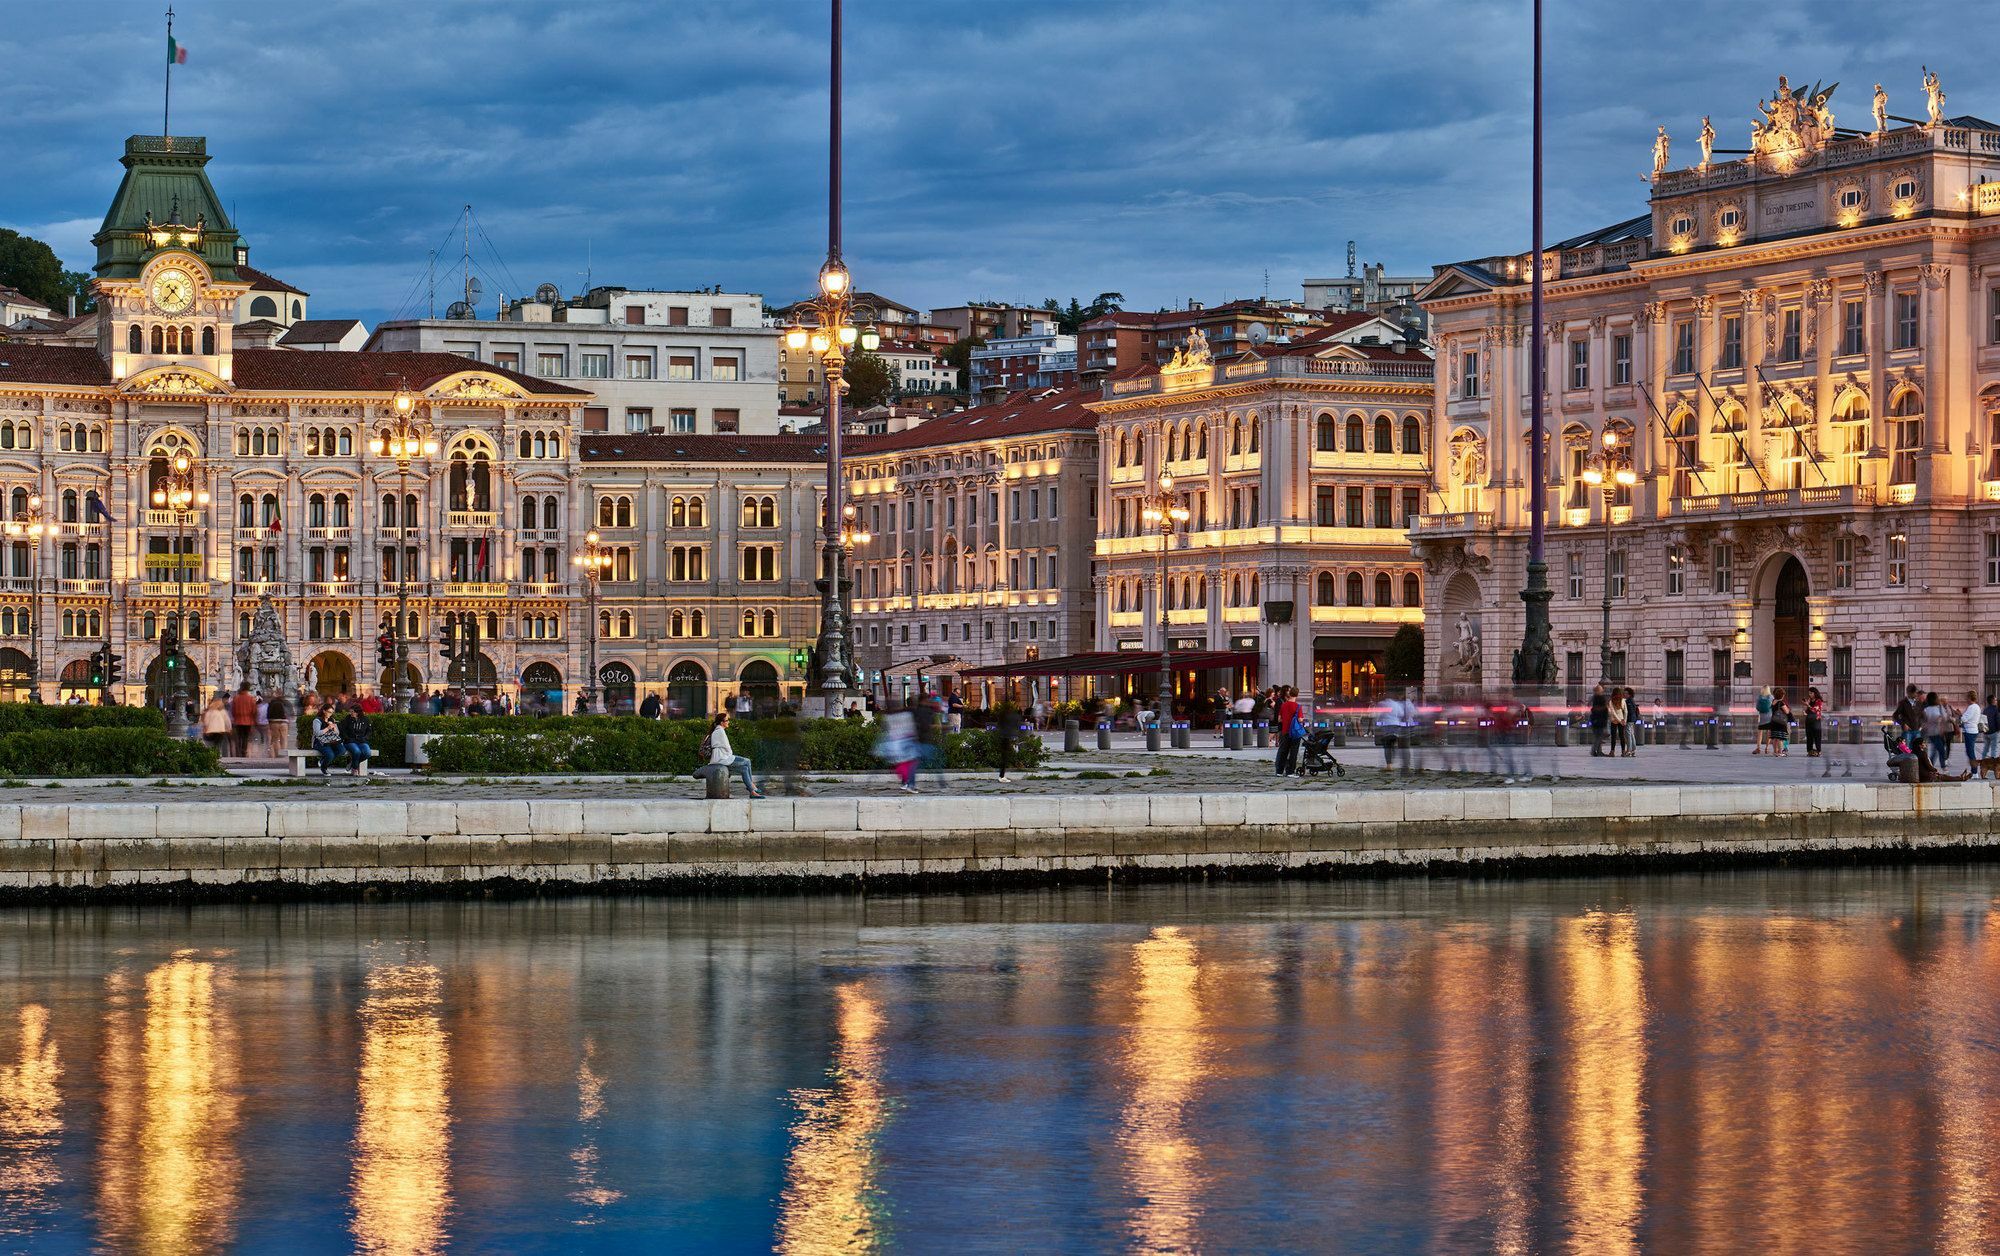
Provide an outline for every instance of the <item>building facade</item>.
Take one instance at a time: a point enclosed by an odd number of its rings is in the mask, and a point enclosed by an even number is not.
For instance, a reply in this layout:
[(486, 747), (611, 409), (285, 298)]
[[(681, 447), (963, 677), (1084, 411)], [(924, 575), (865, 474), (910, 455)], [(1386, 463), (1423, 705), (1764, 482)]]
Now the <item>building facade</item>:
[[(1169, 361), (1191, 332), (1200, 331), (1216, 356), (1226, 357), (1271, 343), (1286, 344), (1328, 324), (1318, 313), (1294, 303), (1243, 299), (1210, 306), (1191, 301), (1185, 309), (1153, 312), (1111, 311), (1085, 322), (1079, 330), (1079, 381), (1095, 387), (1111, 376), (1155, 369)], [(1390, 338), (1400, 338), (1400, 332), (1391, 328)]]
[(1027, 334), (991, 340), (970, 350), (967, 391), (974, 404), (990, 405), (1018, 392), (1074, 388), (1077, 383), (1077, 337), (1056, 331), (1052, 320), (1035, 323)]
[(570, 302), (516, 301), (506, 306), (500, 320), (432, 319), (390, 321), (378, 326), (367, 342), (370, 350), (448, 353), (591, 391), (596, 396), (584, 414), (584, 431), (677, 434), (776, 434), (779, 429), (779, 331), (763, 324), (761, 297), (751, 293), (644, 291), (601, 286)]
[(1088, 650), (1093, 636), (1091, 543), (1095, 534), (1099, 466), (1095, 417), (1078, 390), (1048, 390), (1011, 396), (1000, 403), (951, 413), (907, 430), (855, 440), (845, 455), (849, 498), (870, 538), (852, 555), (853, 615), (857, 664), (874, 683), (895, 690), (895, 681), (952, 659), (968, 667), (1011, 664)]
[[(1971, 117), (1943, 118), (1937, 95), (1928, 125), (1892, 125), (1879, 95), (1872, 130), (1835, 130), (1826, 98), (1806, 99), (1781, 81), (1780, 91), (1760, 108), (1750, 155), (1670, 170), (1664, 129), (1646, 215), (1557, 245), (1545, 254), (1548, 546), (1558, 669), (1572, 697), (1603, 677), (1675, 703), (1748, 702), (1759, 686), (1818, 687), (1835, 710), (1884, 711), (1910, 682), (1954, 695), (2000, 687), (2000, 680), (2000, 362), (2000, 127)], [(1522, 633), (1529, 485), (1529, 256), (1516, 254), (1442, 267), (1423, 295), (1442, 362), (1435, 393), (1433, 502), (1415, 536), (1427, 569), (1430, 675), (1447, 683), (1506, 683)], [(1609, 443), (1613, 458), (1629, 458), (1637, 482), (1608, 501), (1583, 476)], [(1604, 598), (1613, 602), (1608, 643), (1600, 626)]]
[[(1424, 575), (1409, 549), (1407, 526), (1421, 514), (1429, 475), (1429, 417), (1433, 364), (1420, 345), (1351, 345), (1325, 339), (1219, 361), (1197, 341), (1158, 370), (1111, 381), (1089, 406), (1099, 415), (1100, 496), (1096, 542), (1097, 649), (1137, 654), (1230, 655), (1224, 662), (1173, 669), (1181, 696), (1281, 683), (1332, 701), (1366, 701), (1381, 687), (1387, 642), (1401, 626), (1422, 624)], [(1161, 532), (1142, 516), (1163, 472), (1172, 476), (1171, 496), (1190, 516), (1166, 547), (1163, 578)], [(1152, 694), (1156, 687), (1150, 669), (1123, 681), (1128, 692)]]
[(971, 338), (987, 341), (1032, 335), (1037, 324), (1049, 321), (1052, 311), (1042, 307), (1021, 306), (995, 302), (974, 302), (962, 306), (935, 308), (929, 312), (929, 323), (951, 331), (953, 340)]

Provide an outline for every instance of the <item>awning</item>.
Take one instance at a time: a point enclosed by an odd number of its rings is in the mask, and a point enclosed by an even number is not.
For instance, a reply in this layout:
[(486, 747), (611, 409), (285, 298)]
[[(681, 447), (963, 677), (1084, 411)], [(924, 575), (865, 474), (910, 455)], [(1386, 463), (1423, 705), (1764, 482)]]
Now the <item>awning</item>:
[[(960, 673), (961, 678), (1033, 676), (1150, 674), (1159, 671), (1160, 653), (1156, 651), (1100, 651), (967, 669)], [(1171, 666), (1174, 671), (1228, 669), (1258, 664), (1259, 656), (1256, 651), (1181, 651), (1170, 653)]]
[(930, 657), (908, 660), (888, 666), (881, 671), (885, 679), (905, 678), (919, 676), (957, 676), (967, 667), (966, 661), (950, 655), (941, 661)]

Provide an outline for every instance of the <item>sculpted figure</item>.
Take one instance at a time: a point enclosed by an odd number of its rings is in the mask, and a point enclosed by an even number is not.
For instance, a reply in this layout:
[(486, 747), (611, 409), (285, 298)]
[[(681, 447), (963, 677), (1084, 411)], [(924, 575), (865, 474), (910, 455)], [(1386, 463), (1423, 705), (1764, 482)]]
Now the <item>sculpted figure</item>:
[(1653, 176), (1656, 181), (1663, 175), (1667, 168), (1669, 159), (1670, 141), (1666, 128), (1662, 125), (1658, 127), (1653, 149)]
[(1882, 134), (1888, 129), (1887, 96), (1882, 84), (1876, 83), (1874, 90), (1872, 109), (1876, 134)]
[(1699, 141), (1701, 152), (1701, 166), (1705, 169), (1710, 165), (1715, 137), (1715, 131), (1710, 117), (1705, 115), (1702, 120)]
[(1941, 87), (1939, 77), (1926, 66), (1924, 70), (1923, 85), (1927, 100), (1928, 120), (1927, 125), (1934, 127), (1941, 125), (1944, 119), (1943, 107), (1946, 99), (1945, 94)]

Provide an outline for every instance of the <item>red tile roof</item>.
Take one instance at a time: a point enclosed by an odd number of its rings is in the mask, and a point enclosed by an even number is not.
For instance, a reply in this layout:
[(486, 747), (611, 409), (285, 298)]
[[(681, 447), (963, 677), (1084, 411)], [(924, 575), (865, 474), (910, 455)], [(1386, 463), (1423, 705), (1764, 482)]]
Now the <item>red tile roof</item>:
[[(506, 378), (536, 396), (585, 396), (587, 392), (454, 355), (441, 353), (357, 352), (306, 353), (279, 349), (241, 349), (233, 354), (235, 388), (242, 391), (392, 392), (403, 385), (418, 391), (460, 372), (473, 371)], [(108, 364), (91, 348), (0, 341), (0, 382), (69, 385), (111, 385)]]
[(253, 289), (282, 291), (302, 296), (310, 296), (308, 292), (276, 278), (245, 263), (239, 263), (234, 268), (240, 279), (250, 284)]
[(54, 307), (29, 296), (17, 289), (0, 283), (0, 302), (17, 305), (26, 304), (53, 311)]
[(637, 434), (592, 434), (582, 437), (581, 451), (584, 462), (691, 462), (712, 463), (745, 462), (775, 464), (824, 464), (827, 456), (826, 439), (817, 435), (659, 434), (641, 433)]
[(1059, 390), (1048, 389), (1019, 391), (991, 404), (943, 415), (901, 432), (855, 438), (848, 451), (855, 456), (867, 456), (915, 448), (1064, 430), (1095, 430), (1098, 417), (1083, 405), (1085, 398), (1095, 394), (1095, 389), (1070, 388)]

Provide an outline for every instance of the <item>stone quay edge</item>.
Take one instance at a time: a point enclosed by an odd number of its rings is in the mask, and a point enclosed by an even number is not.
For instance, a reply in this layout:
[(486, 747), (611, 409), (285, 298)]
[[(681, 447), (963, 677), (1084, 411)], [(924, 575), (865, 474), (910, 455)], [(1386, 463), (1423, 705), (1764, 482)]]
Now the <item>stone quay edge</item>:
[(906, 880), (915, 888), (950, 888), (986, 882), (1220, 875), (1336, 874), (1368, 870), (1553, 869), (1576, 862), (1639, 865), (1995, 848), (2000, 783), (1972, 781), (1916, 786), (1848, 782), (1788, 785), (1534, 787), (1147, 795), (953, 797), (591, 800), (291, 801), (0, 805), (0, 901), (338, 895), (375, 891), (449, 895), (486, 887), (663, 889)]

